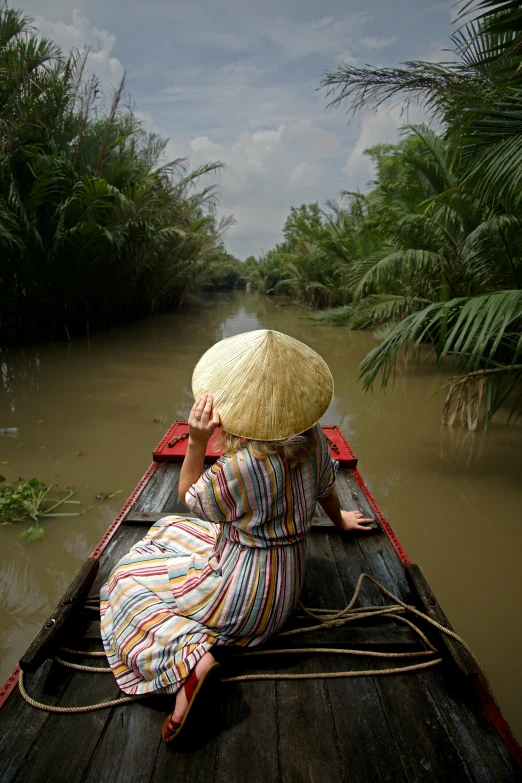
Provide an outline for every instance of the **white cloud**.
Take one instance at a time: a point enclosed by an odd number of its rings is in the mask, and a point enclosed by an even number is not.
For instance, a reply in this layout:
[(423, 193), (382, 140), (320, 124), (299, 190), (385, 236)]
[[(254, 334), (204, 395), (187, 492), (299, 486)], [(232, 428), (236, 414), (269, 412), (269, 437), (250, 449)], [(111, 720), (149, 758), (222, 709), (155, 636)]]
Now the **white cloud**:
[(133, 113), (136, 119), (141, 122), (144, 129), (158, 134), (158, 130), (155, 124), (154, 119), (152, 113), (148, 111), (134, 108)]
[(282, 17), (271, 24), (258, 27), (283, 49), (286, 59), (297, 59), (313, 54), (321, 54), (336, 58), (339, 53), (356, 44), (364, 26), (369, 22), (373, 15), (366, 12), (354, 12), (342, 17), (326, 17), (307, 23), (298, 23)]
[(382, 49), (391, 45), (397, 41), (397, 36), (393, 36), (388, 38), (382, 37), (381, 38), (369, 36), (362, 39), (362, 44), (368, 48), (376, 50)]
[(201, 28), (188, 36), (193, 43), (199, 43), (210, 44), (228, 51), (236, 53), (242, 51), (248, 50), (249, 46), (249, 37), (244, 35), (238, 35), (224, 31), (218, 31), (209, 29), (205, 30)]
[(49, 38), (59, 45), (65, 53), (73, 49), (83, 50), (86, 46), (89, 50), (86, 66), (86, 71), (96, 74), (100, 80), (114, 87), (118, 85), (124, 73), (124, 68), (119, 59), (110, 56), (117, 38), (107, 30), (96, 27), (77, 8), (72, 11), (72, 24), (61, 21), (53, 22), (46, 19), (42, 16), (36, 16), (35, 24), (42, 36)]
[(191, 167), (213, 160), (222, 160), (228, 168), (220, 175), (219, 184), (221, 195), (220, 212), (226, 214), (233, 213), (237, 222), (228, 234), (232, 251), (242, 257), (259, 252), (259, 248), (268, 249), (281, 239), (280, 233), (290, 206), (304, 202), (320, 199), (320, 182), (324, 161), (340, 153), (340, 143), (334, 134), (323, 129), (311, 120), (305, 118), (273, 128), (258, 128), (252, 131), (242, 131), (232, 143), (218, 144), (207, 136), (195, 137), (190, 142), (189, 158)]
[(291, 185), (302, 187), (309, 187), (314, 185), (317, 183), (322, 172), (322, 168), (316, 160), (312, 162), (300, 162), (293, 170), (290, 175), (289, 181)]
[(422, 55), (421, 60), (428, 62), (451, 62), (455, 60), (453, 52), (449, 50), (449, 45), (445, 42), (437, 42), (435, 41), (430, 43), (426, 53)]
[(342, 51), (336, 55), (335, 59), (338, 64), (346, 64), (356, 66), (360, 64), (361, 62), (360, 58), (356, 55), (354, 53), (351, 49), (346, 48)]
[(407, 124), (417, 124), (430, 121), (426, 111), (420, 106), (411, 105), (407, 110), (403, 104), (390, 107), (382, 107), (372, 114), (366, 114), (361, 118), (359, 138), (350, 153), (342, 172), (350, 179), (349, 187), (357, 186), (364, 191), (364, 186), (375, 174), (374, 164), (368, 156), (364, 154), (364, 150), (381, 143), (395, 143), (399, 137), (399, 128)]
[(216, 155), (219, 150), (219, 146), (213, 142), (206, 136), (201, 136), (195, 137), (190, 141), (190, 149), (196, 156), (201, 155), (204, 157)]

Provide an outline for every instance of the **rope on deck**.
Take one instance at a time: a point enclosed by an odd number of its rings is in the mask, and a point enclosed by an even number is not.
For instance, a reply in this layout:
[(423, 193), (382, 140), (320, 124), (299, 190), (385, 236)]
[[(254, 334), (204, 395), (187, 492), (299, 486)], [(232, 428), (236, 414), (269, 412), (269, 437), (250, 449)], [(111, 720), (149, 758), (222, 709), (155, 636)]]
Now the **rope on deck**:
[[(413, 622), (401, 615), (405, 612), (411, 612), (434, 626), (442, 633), (456, 640), (467, 651), (481, 676), (491, 698), (496, 703), (487, 677), (478, 660), (467, 644), (462, 638), (421, 611), (404, 602), (367, 573), (361, 573), (352, 598), (344, 609), (338, 610), (306, 608), (299, 602), (299, 608), (304, 615), (319, 622), (315, 625), (293, 629), (275, 634), (277, 638), (342, 626), (354, 621), (371, 617), (384, 617), (406, 623), (419, 637), (428, 649), (411, 652), (385, 652), (328, 648), (303, 648), (256, 650), (231, 654), (239, 657), (252, 656), (310, 653), (325, 653), (384, 658), (405, 658), (438, 655), (437, 649)], [(348, 670), (336, 672), (316, 672), (292, 674), (249, 674), (221, 679), (223, 683), (251, 681), (314, 679), (329, 679), (396, 674), (418, 671), (443, 663), (443, 658), (439, 657), (429, 660), (386, 669)], [(148, 694), (127, 696), (98, 704), (75, 707), (64, 707), (48, 705), (38, 702), (29, 696), (25, 688), (23, 672), (20, 672), (19, 689), (23, 698), (35, 708), (55, 713), (82, 713), (115, 706), (144, 698)], [(396, 603), (390, 605), (354, 607), (365, 579), (367, 579)], [(62, 665), (76, 670), (97, 673), (112, 673), (112, 668), (88, 666), (71, 662), (55, 656), (54, 660)], [(92, 657), (105, 657), (105, 653), (98, 651), (83, 651), (62, 647), (61, 652)], [(91, 598), (85, 605), (85, 609), (97, 609)]]
[(69, 707), (60, 707), (51, 705), (47, 705), (39, 702), (30, 697), (25, 688), (24, 677), (24, 672), (20, 670), (18, 683), (20, 692), (25, 701), (35, 708), (54, 713), (84, 713), (135, 701), (143, 697), (140, 696), (128, 696), (92, 705)]

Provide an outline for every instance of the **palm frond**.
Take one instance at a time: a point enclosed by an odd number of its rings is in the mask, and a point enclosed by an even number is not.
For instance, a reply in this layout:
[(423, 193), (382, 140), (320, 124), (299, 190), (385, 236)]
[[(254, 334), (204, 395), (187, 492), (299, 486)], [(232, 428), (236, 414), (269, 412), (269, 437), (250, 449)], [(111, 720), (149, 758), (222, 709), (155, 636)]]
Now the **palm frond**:
[[(418, 357), (421, 346), (428, 341), (435, 344), (439, 365), (446, 359), (450, 359), (452, 364), (466, 373), (499, 365), (502, 361), (502, 349), (504, 344), (510, 358), (506, 366), (515, 364), (522, 352), (522, 335), (520, 328), (522, 317), (522, 291), (502, 291), (469, 298), (462, 298), (432, 304), (419, 312), (412, 314), (399, 323), (387, 339), (367, 356), (361, 364), (361, 376), (364, 380), (364, 388), (371, 389), (377, 377), (381, 373), (381, 386), (385, 387), (393, 375), (399, 351), (409, 352)], [(520, 336), (513, 340), (513, 334)]]

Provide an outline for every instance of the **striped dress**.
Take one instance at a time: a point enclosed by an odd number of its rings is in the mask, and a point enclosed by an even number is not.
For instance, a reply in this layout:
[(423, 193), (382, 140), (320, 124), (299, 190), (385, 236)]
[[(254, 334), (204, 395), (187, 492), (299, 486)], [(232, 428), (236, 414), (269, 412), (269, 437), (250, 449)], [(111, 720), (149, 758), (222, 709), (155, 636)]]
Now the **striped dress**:
[(155, 523), (146, 535), (118, 562), (101, 591), (101, 630), (105, 651), (120, 688), (128, 694), (175, 693), (204, 654), (216, 645), (257, 645), (275, 633), (284, 623), (297, 605), (304, 578), (305, 540), (318, 498), (326, 497), (333, 489), (338, 462), (332, 460), (323, 431), (317, 425), (314, 429), (315, 449), (310, 458), (290, 469), (278, 455), (270, 455), (264, 460), (254, 459), (245, 448), (233, 456), (219, 458), (187, 492), (185, 502), (197, 516), (166, 516)]

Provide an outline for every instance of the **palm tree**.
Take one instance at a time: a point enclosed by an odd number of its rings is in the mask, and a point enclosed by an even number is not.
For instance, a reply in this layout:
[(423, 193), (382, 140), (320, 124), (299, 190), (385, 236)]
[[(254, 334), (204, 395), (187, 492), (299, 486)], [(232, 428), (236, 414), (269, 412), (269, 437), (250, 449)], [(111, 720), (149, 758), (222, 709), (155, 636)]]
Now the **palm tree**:
[[(370, 320), (392, 324), (382, 343), (367, 356), (361, 367), (365, 388), (371, 387), (380, 371), (383, 386), (391, 379), (400, 348), (417, 353), (421, 342), (433, 342), (440, 362), (450, 359), (460, 374), (451, 382), (443, 419), (450, 423), (460, 411), (470, 428), (476, 428), (480, 410), (485, 426), (502, 404), (510, 401), (512, 413), (521, 412), (522, 395), (515, 393), (521, 380), (520, 367), (522, 313), (520, 309), (522, 272), (521, 250), (520, 171), (522, 160), (522, 71), (520, 58), (522, 10), (519, 3), (485, 0), (476, 8), (489, 10), (451, 36), (456, 61), (443, 63), (406, 62), (403, 68), (386, 69), (356, 68), (347, 64), (326, 75), (323, 83), (335, 106), (351, 99), (351, 111), (376, 107), (394, 98), (421, 99), (445, 127), (442, 139), (426, 128), (410, 128), (422, 144), (404, 152), (404, 162), (425, 192), (423, 201), (417, 201), (418, 186), (409, 205), (394, 191), (373, 193), (374, 220), (388, 247), (356, 264), (348, 276), (355, 298)], [(386, 299), (387, 289), (395, 284), (394, 298)]]
[(100, 104), (100, 87), (96, 79), (84, 80), (85, 56), (75, 53), (66, 58), (53, 43), (36, 37), (27, 18), (3, 5), (0, 9), (0, 240), (1, 334), (4, 339), (26, 336), (64, 336), (138, 316), (158, 307), (178, 306), (197, 292), (205, 276), (205, 265), (223, 260), (223, 233), (231, 221), (227, 218), (218, 226), (213, 216), (217, 195), (215, 184), (200, 188), (201, 179), (223, 167), (219, 162), (188, 171), (185, 159), (163, 163), (166, 141), (144, 131), (125, 102), (125, 81), (116, 90), (107, 113)]

